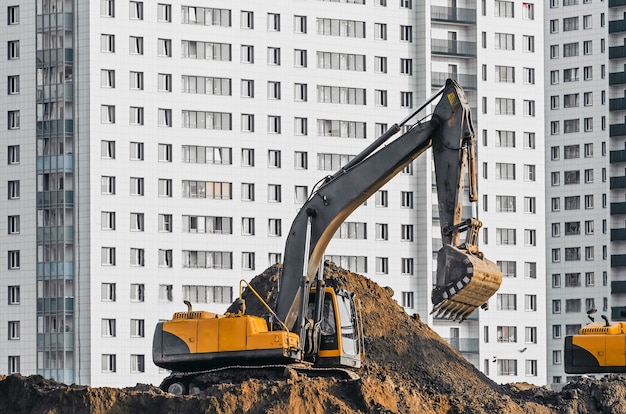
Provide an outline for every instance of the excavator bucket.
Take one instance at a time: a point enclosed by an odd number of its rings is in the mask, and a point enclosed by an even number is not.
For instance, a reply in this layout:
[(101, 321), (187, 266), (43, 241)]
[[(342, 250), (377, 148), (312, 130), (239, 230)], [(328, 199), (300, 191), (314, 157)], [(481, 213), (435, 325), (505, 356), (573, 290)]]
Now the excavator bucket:
[(432, 301), (435, 306), (431, 312), (438, 318), (462, 321), (478, 307), (485, 307), (488, 300), (499, 289), (502, 279), (502, 273), (494, 263), (484, 258), (481, 253), (472, 253), (467, 250), (449, 245), (445, 245), (438, 251), (437, 272), (437, 282), (432, 294)]

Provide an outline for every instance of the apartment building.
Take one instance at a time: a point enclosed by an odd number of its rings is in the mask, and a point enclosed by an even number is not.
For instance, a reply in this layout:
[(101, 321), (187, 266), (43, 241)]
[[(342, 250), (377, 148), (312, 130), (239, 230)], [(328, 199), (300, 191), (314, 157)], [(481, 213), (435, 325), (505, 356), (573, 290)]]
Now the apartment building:
[[(483, 220), (481, 250), (503, 270), (503, 284), (486, 311), (478, 311), (461, 324), (431, 318), (430, 294), (440, 241), (430, 153), (416, 160), (348, 218), (327, 249), (327, 259), (394, 289), (396, 300), (410, 313), (417, 313), (478, 368), (497, 382), (527, 381), (541, 385), (566, 381), (560, 362), (563, 336), (585, 322), (588, 307), (620, 317), (619, 301), (624, 282), (619, 277), (623, 197), (621, 165), (624, 153), (622, 103), (623, 6), (620, 1), (389, 0), (295, 1), (283, 6), (270, 1), (150, 2), (123, 0), (29, 0), (0, 8), (0, 42), (7, 64), (0, 65), (3, 148), (0, 154), (7, 217), (0, 219), (0, 267), (5, 265), (0, 290), (0, 368), (0, 373), (39, 374), (70, 383), (123, 386), (143, 382), (159, 383), (166, 374), (151, 363), (151, 328), (190, 301), (198, 308), (221, 313), (237, 293), (240, 278), (248, 280), (282, 259), (285, 238), (293, 218), (319, 180), (337, 170), (391, 125), (404, 118), (451, 77), (460, 80), (470, 101), (477, 139), (480, 202), (463, 213)], [(607, 115), (611, 140), (605, 139)]]
[(572, 378), (565, 373), (563, 367), (563, 341), (565, 336), (578, 333), (580, 327), (590, 322), (586, 312), (596, 312), (591, 316), (599, 321), (602, 314), (609, 316), (609, 311), (608, 209), (609, 190), (607, 140), (608, 91), (607, 5), (605, 1), (575, 0), (557, 1), (545, 2), (544, 32), (546, 37), (544, 52), (545, 66), (545, 151), (546, 165), (545, 184), (547, 192), (546, 200), (546, 249), (547, 377), (548, 384), (563, 383)]

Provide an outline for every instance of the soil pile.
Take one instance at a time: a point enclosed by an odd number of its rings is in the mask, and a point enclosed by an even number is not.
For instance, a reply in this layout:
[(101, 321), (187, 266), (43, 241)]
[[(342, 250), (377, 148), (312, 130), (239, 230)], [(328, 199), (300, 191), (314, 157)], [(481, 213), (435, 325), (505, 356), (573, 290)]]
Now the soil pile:
[[(393, 292), (362, 276), (351, 273), (327, 262), (325, 268), (328, 285), (356, 293), (362, 304), (366, 352), (364, 366), (359, 370), (360, 380), (352, 381), (334, 377), (311, 377), (288, 370), (284, 373), (270, 372), (225, 372), (212, 374), (214, 385), (195, 396), (175, 396), (165, 393), (153, 386), (143, 385), (125, 389), (101, 388), (59, 384), (38, 376), (26, 377), (15, 375), (0, 380), (0, 412), (47, 413), (177, 413), (181, 412), (208, 413), (503, 413), (626, 413), (626, 378), (611, 376), (601, 380), (585, 379), (567, 386), (559, 394), (546, 389), (523, 384), (501, 386), (486, 378), (417, 317), (409, 316), (392, 298)], [(275, 301), (279, 266), (273, 266), (251, 281), (251, 285), (271, 304)], [(251, 294), (244, 293), (248, 313), (261, 315), (268, 313)]]

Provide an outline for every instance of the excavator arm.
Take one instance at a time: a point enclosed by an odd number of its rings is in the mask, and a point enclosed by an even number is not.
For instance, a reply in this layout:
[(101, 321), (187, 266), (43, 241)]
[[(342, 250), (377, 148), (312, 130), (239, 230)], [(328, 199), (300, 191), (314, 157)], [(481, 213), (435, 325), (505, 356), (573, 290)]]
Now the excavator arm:
[[(448, 80), (445, 86), (402, 122), (394, 126), (332, 176), (327, 177), (311, 195), (294, 220), (287, 238), (282, 271), (279, 281), (279, 293), (275, 309), (277, 317), (294, 332), (304, 333), (305, 306), (328, 244), (339, 227), (352, 212), (413, 160), (432, 146), (437, 183), (439, 215), (444, 246), (439, 254), (437, 281), (433, 299), (438, 316), (462, 320), (474, 309), (485, 304), (499, 287), (502, 275), (495, 265), (482, 257), (476, 246), (479, 221), (474, 219), (461, 223), (463, 179), (469, 161), (470, 195), (475, 197), (474, 136), (468, 103), (461, 87), (454, 80)], [(417, 123), (396, 139), (388, 142), (415, 114), (441, 96), (430, 120)], [(459, 233), (468, 229), (468, 239), (464, 244), (458, 245)]]

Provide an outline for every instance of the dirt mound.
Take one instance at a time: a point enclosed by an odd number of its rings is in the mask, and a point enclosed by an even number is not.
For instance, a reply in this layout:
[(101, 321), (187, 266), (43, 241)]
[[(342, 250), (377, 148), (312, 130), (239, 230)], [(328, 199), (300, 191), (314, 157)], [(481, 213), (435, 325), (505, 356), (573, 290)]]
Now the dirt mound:
[[(334, 377), (308, 377), (291, 370), (284, 372), (238, 372), (212, 373), (212, 386), (196, 396), (173, 396), (147, 384), (123, 389), (89, 387), (59, 384), (38, 376), (26, 377), (15, 375), (0, 379), (0, 412), (31, 413), (129, 413), (142, 412), (165, 413), (191, 412), (222, 413), (452, 413), (626, 413), (626, 378), (611, 376), (601, 380), (585, 379), (567, 386), (559, 393), (526, 384), (502, 386), (495, 383), (478, 371), (418, 318), (409, 316), (393, 299), (391, 290), (379, 286), (370, 280), (326, 263), (327, 285), (352, 291), (361, 299), (366, 340), (366, 359), (358, 380), (350, 381)], [(271, 304), (275, 301), (279, 266), (273, 266), (251, 281), (251, 285)], [(245, 293), (248, 313), (260, 315), (268, 313), (251, 294)]]

